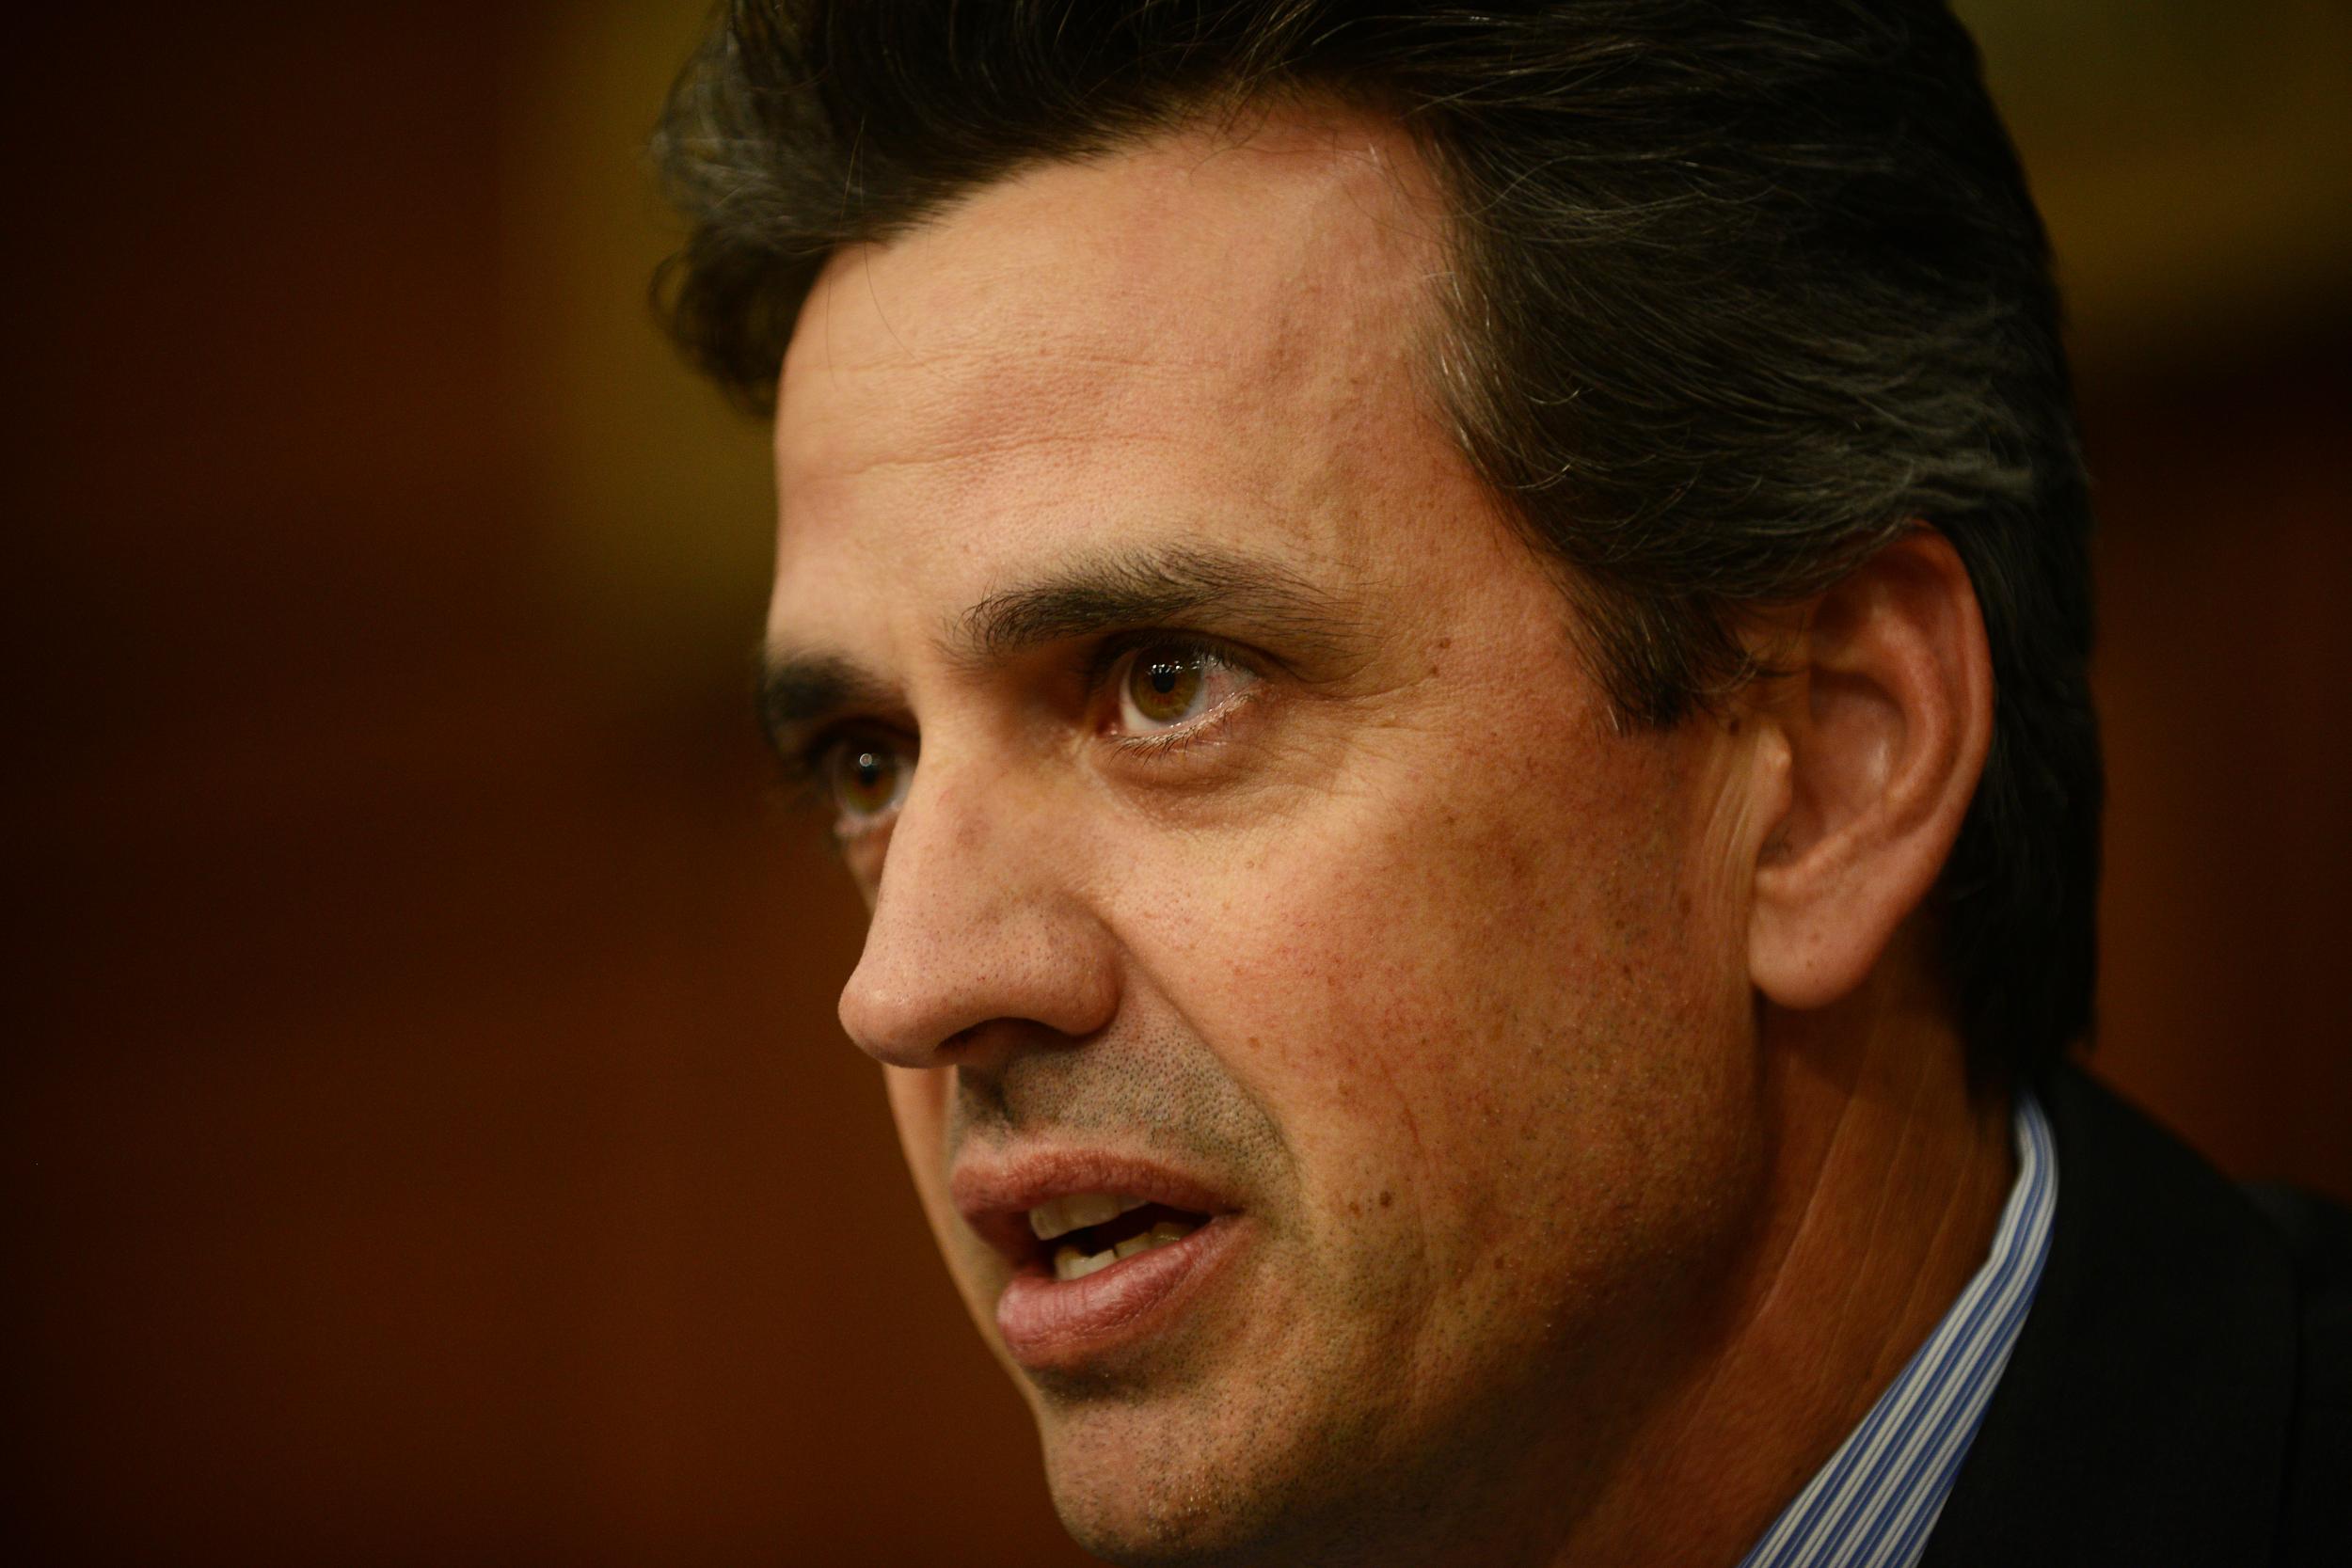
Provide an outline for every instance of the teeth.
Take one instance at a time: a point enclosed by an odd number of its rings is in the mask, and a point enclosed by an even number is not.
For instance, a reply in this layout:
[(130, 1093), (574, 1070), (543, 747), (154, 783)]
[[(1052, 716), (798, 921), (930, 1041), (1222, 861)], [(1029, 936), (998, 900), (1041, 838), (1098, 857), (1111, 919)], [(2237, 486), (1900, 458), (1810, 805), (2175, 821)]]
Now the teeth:
[(1079, 1228), (1103, 1224), (1143, 1205), (1147, 1199), (1122, 1195), (1095, 1193), (1073, 1195), (1048, 1200), (1029, 1211), (1028, 1221), (1035, 1235), (1041, 1240), (1052, 1240)]
[(1107, 1266), (1117, 1259), (1113, 1251), (1105, 1251), (1089, 1255), (1080, 1253), (1075, 1247), (1064, 1246), (1057, 1250), (1055, 1261), (1057, 1278), (1062, 1281), (1071, 1281), (1082, 1278)]
[(1193, 1227), (1172, 1221), (1163, 1221), (1154, 1225), (1151, 1230), (1119, 1243), (1111, 1249), (1090, 1254), (1081, 1253), (1075, 1246), (1064, 1245), (1057, 1249), (1054, 1259), (1055, 1275), (1059, 1281), (1071, 1281), (1084, 1277), (1112, 1263), (1183, 1239), (1191, 1233)]

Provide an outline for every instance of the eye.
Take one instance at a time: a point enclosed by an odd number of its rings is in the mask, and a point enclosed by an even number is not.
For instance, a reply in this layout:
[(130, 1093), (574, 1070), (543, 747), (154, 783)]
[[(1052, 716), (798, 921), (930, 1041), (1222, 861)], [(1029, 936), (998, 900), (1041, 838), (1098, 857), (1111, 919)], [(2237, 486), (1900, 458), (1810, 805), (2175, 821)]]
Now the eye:
[(850, 736), (834, 740), (819, 758), (818, 771), (824, 791), (837, 816), (836, 831), (847, 837), (877, 825), (901, 804), (914, 770), (914, 758), (901, 744), (882, 736)]
[(1166, 641), (1138, 646), (1126, 655), (1113, 672), (1120, 703), (1119, 726), (1127, 736), (1147, 736), (1194, 725), (1218, 713), (1259, 679), (1256, 673), (1201, 644)]

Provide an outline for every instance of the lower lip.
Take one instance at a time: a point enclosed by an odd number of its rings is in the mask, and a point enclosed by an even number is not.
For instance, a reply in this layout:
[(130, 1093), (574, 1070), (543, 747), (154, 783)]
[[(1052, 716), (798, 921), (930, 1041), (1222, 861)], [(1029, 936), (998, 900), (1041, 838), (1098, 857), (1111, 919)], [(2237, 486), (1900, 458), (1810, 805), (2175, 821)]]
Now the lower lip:
[(1066, 1369), (1162, 1331), (1206, 1285), (1233, 1248), (1237, 1225), (1234, 1215), (1217, 1215), (1182, 1240), (1136, 1254), (1075, 1280), (1061, 1281), (1049, 1273), (1017, 1275), (999, 1295), (996, 1324), (1009, 1354), (1025, 1369), (1041, 1371)]

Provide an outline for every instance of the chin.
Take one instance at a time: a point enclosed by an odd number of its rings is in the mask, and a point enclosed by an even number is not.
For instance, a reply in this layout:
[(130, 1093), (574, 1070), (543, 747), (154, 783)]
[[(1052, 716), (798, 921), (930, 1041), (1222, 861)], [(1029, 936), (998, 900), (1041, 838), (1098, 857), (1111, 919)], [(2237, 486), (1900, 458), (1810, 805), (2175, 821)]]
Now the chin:
[(1122, 1568), (1248, 1568), (1261, 1564), (1297, 1564), (1312, 1559), (1297, 1546), (1295, 1530), (1262, 1528), (1277, 1521), (1256, 1516), (1229, 1477), (1178, 1479), (1133, 1475), (1104, 1485), (1054, 1486), (1054, 1503), (1065, 1530), (1088, 1554)]
[(1048, 1485), (1063, 1527), (1085, 1550), (1111, 1563), (1125, 1565), (1240, 1563), (1261, 1560), (1266, 1544), (1250, 1496), (1254, 1477), (1236, 1456), (1219, 1451), (1243, 1446), (1168, 1409), (1166, 1398), (1130, 1401), (1113, 1395), (1079, 1407), (1040, 1408), (1039, 1417)]
[(1188, 1397), (1127, 1399), (1115, 1394), (1085, 1406), (1039, 1409), (1047, 1479), (1056, 1509), (1066, 1530), (1087, 1552), (1123, 1568), (1183, 1564), (1194, 1568), (1353, 1560), (1348, 1544), (1372, 1533), (1368, 1525), (1384, 1512), (1375, 1500), (1363, 1434), (1264, 1430), (1262, 1419), (1233, 1418), (1233, 1405), (1212, 1388), (1195, 1388)]

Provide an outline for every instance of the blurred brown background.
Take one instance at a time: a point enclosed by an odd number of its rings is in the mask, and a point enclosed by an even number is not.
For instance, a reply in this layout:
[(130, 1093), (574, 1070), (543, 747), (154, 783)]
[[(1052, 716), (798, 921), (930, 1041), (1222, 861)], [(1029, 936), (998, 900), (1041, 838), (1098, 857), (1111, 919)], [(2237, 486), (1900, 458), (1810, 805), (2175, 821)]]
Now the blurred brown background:
[[(676, 0), (106, 7), (13, 24), (7, 94), (12, 359), (5, 470), (15, 699), (6, 878), (19, 910), (0, 1157), (6, 1163), (9, 1424), (25, 1450), (0, 1483), (0, 1539), (45, 1563), (1048, 1563), (1077, 1560), (1050, 1520), (1025, 1418), (961, 1316), (904, 1185), (878, 1090), (832, 1017), (856, 942), (852, 899), (770, 800), (745, 698), (768, 547), (763, 442), (672, 364), (641, 305), (645, 273), (670, 242), (636, 150), (701, 8)], [(2230, 1169), (2352, 1193), (2352, 1005), (2346, 998), (2352, 562), (2352, 16), (2335, 0), (1982, 0), (1968, 4), (2054, 226), (2074, 305), (2086, 427), (2104, 496), (2102, 685), (2114, 775), (2100, 1064)]]

